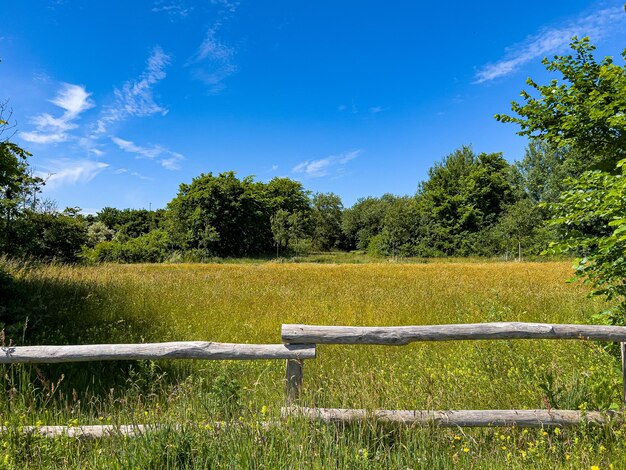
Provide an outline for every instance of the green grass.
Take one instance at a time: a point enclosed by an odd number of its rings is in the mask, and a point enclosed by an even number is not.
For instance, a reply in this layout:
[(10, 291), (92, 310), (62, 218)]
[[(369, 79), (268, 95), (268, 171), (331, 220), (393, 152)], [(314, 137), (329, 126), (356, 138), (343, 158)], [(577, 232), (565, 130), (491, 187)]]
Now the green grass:
[[(0, 458), (8, 467), (163, 468), (194, 466), (201, 468), (449, 468), (453, 467), (576, 468), (626, 466), (626, 447), (621, 426), (561, 430), (475, 429), (454, 430), (384, 426), (371, 422), (350, 426), (324, 425), (293, 420), (267, 430), (258, 428), (258, 421), (275, 420), (284, 401), (284, 361), (220, 362), (165, 361), (161, 362), (124, 362), (5, 367), (0, 415), (12, 431), (3, 437)], [(261, 343), (279, 343), (281, 323), (365, 325), (395, 325), (513, 321), (589, 323), (592, 314), (606, 307), (601, 301), (587, 298), (584, 286), (564, 282), (571, 274), (571, 263), (483, 263), (477, 262), (371, 263), (360, 264), (258, 263), (12, 267), (15, 278), (4, 316), (29, 318), (6, 329), (14, 343), (51, 344), (185, 340)], [(620, 363), (602, 345), (592, 342), (523, 340), (427, 343), (396, 347), (372, 346), (318, 346), (318, 359), (306, 362), (302, 404), (307, 406), (406, 409), (501, 409), (518, 408), (609, 409), (621, 407)], [(19, 426), (38, 424), (94, 424), (109, 423), (161, 423), (171, 427), (140, 438), (116, 438), (87, 442), (66, 438), (55, 440), (21, 436)], [(212, 423), (222, 420), (241, 424), (214, 430)]]

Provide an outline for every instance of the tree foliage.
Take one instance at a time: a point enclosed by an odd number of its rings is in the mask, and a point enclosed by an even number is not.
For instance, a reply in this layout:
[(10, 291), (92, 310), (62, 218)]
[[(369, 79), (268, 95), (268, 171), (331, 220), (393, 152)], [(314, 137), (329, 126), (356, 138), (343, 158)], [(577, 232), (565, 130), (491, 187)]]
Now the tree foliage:
[(510, 166), (500, 153), (483, 153), (476, 155), (470, 147), (464, 146), (449, 155), (429, 170), (429, 179), (421, 184), (418, 193), (421, 211), (428, 213), (428, 219), (432, 224), (426, 232), (431, 239), (430, 244), (434, 250), (446, 255), (464, 255), (474, 250), (473, 237), (467, 235), (492, 227), (506, 206), (513, 201), (513, 190), (510, 179)]
[[(626, 325), (626, 178), (624, 174), (614, 175), (610, 173), (596, 170), (583, 173), (579, 179), (569, 179), (569, 190), (564, 192), (559, 201), (550, 206), (554, 215), (551, 224), (559, 229), (562, 240), (552, 244), (551, 251), (555, 253), (575, 253), (581, 256), (575, 264), (576, 276), (583, 279), (594, 287), (594, 294), (604, 296), (609, 300), (618, 300), (618, 307), (606, 313), (613, 324)], [(585, 228), (590, 225), (602, 227), (604, 233), (593, 233)], [(622, 168), (625, 160), (618, 166)]]
[(340, 247), (342, 239), (342, 221), (343, 205), (340, 197), (333, 193), (316, 193), (312, 199), (312, 211), (311, 215), (312, 231), (312, 241), (315, 248), (322, 251), (326, 251)]
[[(516, 116), (501, 114), (495, 116), (499, 121), (517, 123), (521, 128), (519, 135), (541, 138), (557, 148), (568, 148), (570, 157), (580, 173), (589, 168), (615, 173), (617, 162), (626, 156), (626, 66), (615, 64), (611, 57), (606, 57), (598, 63), (593, 56), (595, 48), (587, 38), (579, 39), (573, 38), (571, 45), (574, 54), (553, 57), (552, 61), (544, 58), (543, 63), (549, 72), (559, 72), (561, 79), (552, 79), (548, 85), (540, 85), (529, 78), (526, 83), (533, 89), (530, 93), (526, 91), (520, 92), (525, 103), (512, 102), (512, 109)], [(622, 54), (626, 59), (626, 49)]]
[[(562, 83), (554, 79), (547, 85), (542, 86), (529, 79), (528, 83), (539, 93), (540, 98), (533, 98), (526, 92), (521, 92), (526, 104), (513, 103), (513, 109), (520, 117), (496, 116), (500, 121), (518, 123), (521, 127), (520, 134), (542, 137), (553, 147), (567, 150), (560, 168), (573, 174), (563, 184), (564, 190), (556, 202), (551, 202), (553, 196), (543, 198), (552, 213), (551, 225), (558, 230), (560, 240), (552, 243), (550, 252), (581, 255), (575, 265), (576, 276), (591, 284), (596, 295), (602, 295), (611, 300), (618, 299), (618, 307), (608, 315), (613, 323), (626, 324), (626, 181), (622, 171), (626, 158), (626, 66), (616, 65), (609, 56), (598, 62), (593, 56), (594, 47), (586, 37), (581, 40), (574, 38), (571, 44), (574, 54), (555, 57), (552, 61), (544, 60), (547, 69), (552, 72), (557, 71), (563, 75)], [(621, 54), (626, 58), (626, 50)]]

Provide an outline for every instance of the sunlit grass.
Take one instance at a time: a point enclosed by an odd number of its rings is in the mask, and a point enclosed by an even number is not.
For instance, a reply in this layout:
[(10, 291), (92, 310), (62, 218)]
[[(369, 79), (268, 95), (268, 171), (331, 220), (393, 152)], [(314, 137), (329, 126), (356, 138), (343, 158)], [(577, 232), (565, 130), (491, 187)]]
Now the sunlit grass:
[[(301, 264), (268, 262), (240, 264), (49, 266), (16, 271), (17, 282), (29, 299), (24, 306), (30, 314), (25, 341), (40, 344), (190, 340), (256, 343), (279, 343), (281, 323), (361, 325), (408, 325), (497, 321), (530, 321), (560, 323), (590, 323), (592, 315), (606, 306), (588, 297), (584, 286), (563, 282), (572, 275), (570, 262), (536, 263), (433, 263)], [(454, 431), (381, 428), (372, 423), (344, 428), (293, 422), (286, 427), (263, 432), (248, 428), (258, 421), (276, 419), (284, 400), (284, 361), (222, 362), (169, 361), (158, 363), (118, 363), (41, 367), (47, 386), (26, 369), (6, 368), (10, 374), (28, 374), (25, 380), (5, 378), (5, 385), (20, 384), (17, 394), (8, 393), (0, 409), (13, 424), (129, 423), (183, 423), (192, 426), (182, 433), (198, 459), (207, 458), (204, 452), (216, 452), (233, 467), (239, 454), (274, 467), (346, 466), (418, 466), (410, 457), (420, 455), (435, 467), (488, 461), (500, 465), (589, 465), (614, 459), (623, 451), (618, 429), (596, 431), (574, 430), (546, 437), (540, 432), (466, 430), (456, 443)], [(607, 409), (622, 406), (619, 362), (600, 345), (594, 342), (525, 340), (422, 343), (399, 347), (319, 345), (317, 360), (306, 361), (302, 403), (310, 406), (421, 409), (449, 409), (568, 408)], [(68, 444), (73, 461), (87, 466), (98, 450), (111, 462), (117, 461), (115, 444)], [(198, 443), (200, 430), (220, 419), (244, 421), (245, 426), (218, 433), (216, 448)], [(146, 463), (139, 444), (124, 441), (125, 456)], [(173, 436), (158, 435), (139, 439), (151, 450)], [(266, 458), (255, 455), (259, 447), (270, 454)], [(49, 388), (66, 374), (55, 393)], [(21, 342), (16, 329), (14, 341)]]

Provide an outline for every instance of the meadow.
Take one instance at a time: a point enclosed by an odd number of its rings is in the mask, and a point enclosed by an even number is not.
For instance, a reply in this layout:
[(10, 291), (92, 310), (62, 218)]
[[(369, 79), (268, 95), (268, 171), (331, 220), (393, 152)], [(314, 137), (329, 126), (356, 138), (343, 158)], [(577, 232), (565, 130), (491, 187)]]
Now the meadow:
[[(265, 429), (259, 422), (279, 420), (280, 407), (284, 405), (284, 361), (142, 361), (3, 367), (0, 413), (7, 430), (0, 438), (0, 467), (18, 468), (384, 468), (625, 468), (624, 426), (593, 427), (584, 425), (569, 429), (443, 429), (383, 425), (372, 421), (349, 425), (324, 424), (291, 419)], [(60, 344), (142, 342), (185, 340), (256, 343), (279, 343), (281, 323), (356, 325), (406, 325), (500, 321), (528, 321), (562, 323), (591, 323), (593, 315), (608, 305), (589, 297), (585, 285), (564, 282), (572, 275), (571, 262), (484, 263), (461, 262), (332, 264), (282, 263), (59, 266), (9, 265), (15, 279), (7, 290), (7, 310), (29, 319), (7, 326), (3, 342), (17, 344)], [(318, 346), (318, 359), (305, 362), (303, 406), (402, 409), (513, 409), (518, 408), (621, 409), (621, 370), (614, 350), (596, 342), (520, 340), (424, 343), (398, 347), (374, 346)], [(90, 441), (64, 437), (56, 440), (22, 434), (22, 425), (76, 425), (99, 424), (160, 423), (158, 431), (134, 438), (119, 437)]]

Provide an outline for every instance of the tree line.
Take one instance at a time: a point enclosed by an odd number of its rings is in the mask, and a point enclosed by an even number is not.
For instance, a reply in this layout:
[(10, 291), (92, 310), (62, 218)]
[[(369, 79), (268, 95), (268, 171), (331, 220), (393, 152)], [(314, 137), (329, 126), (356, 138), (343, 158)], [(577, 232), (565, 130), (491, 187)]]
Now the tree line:
[(251, 176), (240, 178), (233, 172), (202, 174), (179, 187), (178, 194), (161, 210), (105, 208), (93, 215), (83, 215), (76, 207), (58, 211), (50, 202), (36, 198), (43, 183), (42, 179), (27, 175), (26, 155), (10, 153), (21, 166), (12, 174), (5, 174), (0, 249), (6, 256), (72, 262), (81, 260), (127, 262), (197, 261), (218, 257), (298, 256), (314, 251), (361, 250), (376, 256), (417, 257), (457, 256), (514, 256), (539, 254), (551, 235), (542, 222), (546, 217), (541, 202), (553, 202), (559, 195), (564, 162), (563, 154), (542, 142), (532, 142), (521, 162), (510, 164), (499, 154), (477, 154), (469, 147), (462, 147), (435, 164), (415, 194), (410, 196), (386, 195), (359, 199), (351, 208), (344, 208), (340, 197), (332, 193), (309, 193), (299, 181), (277, 177), (266, 183), (254, 180)]

